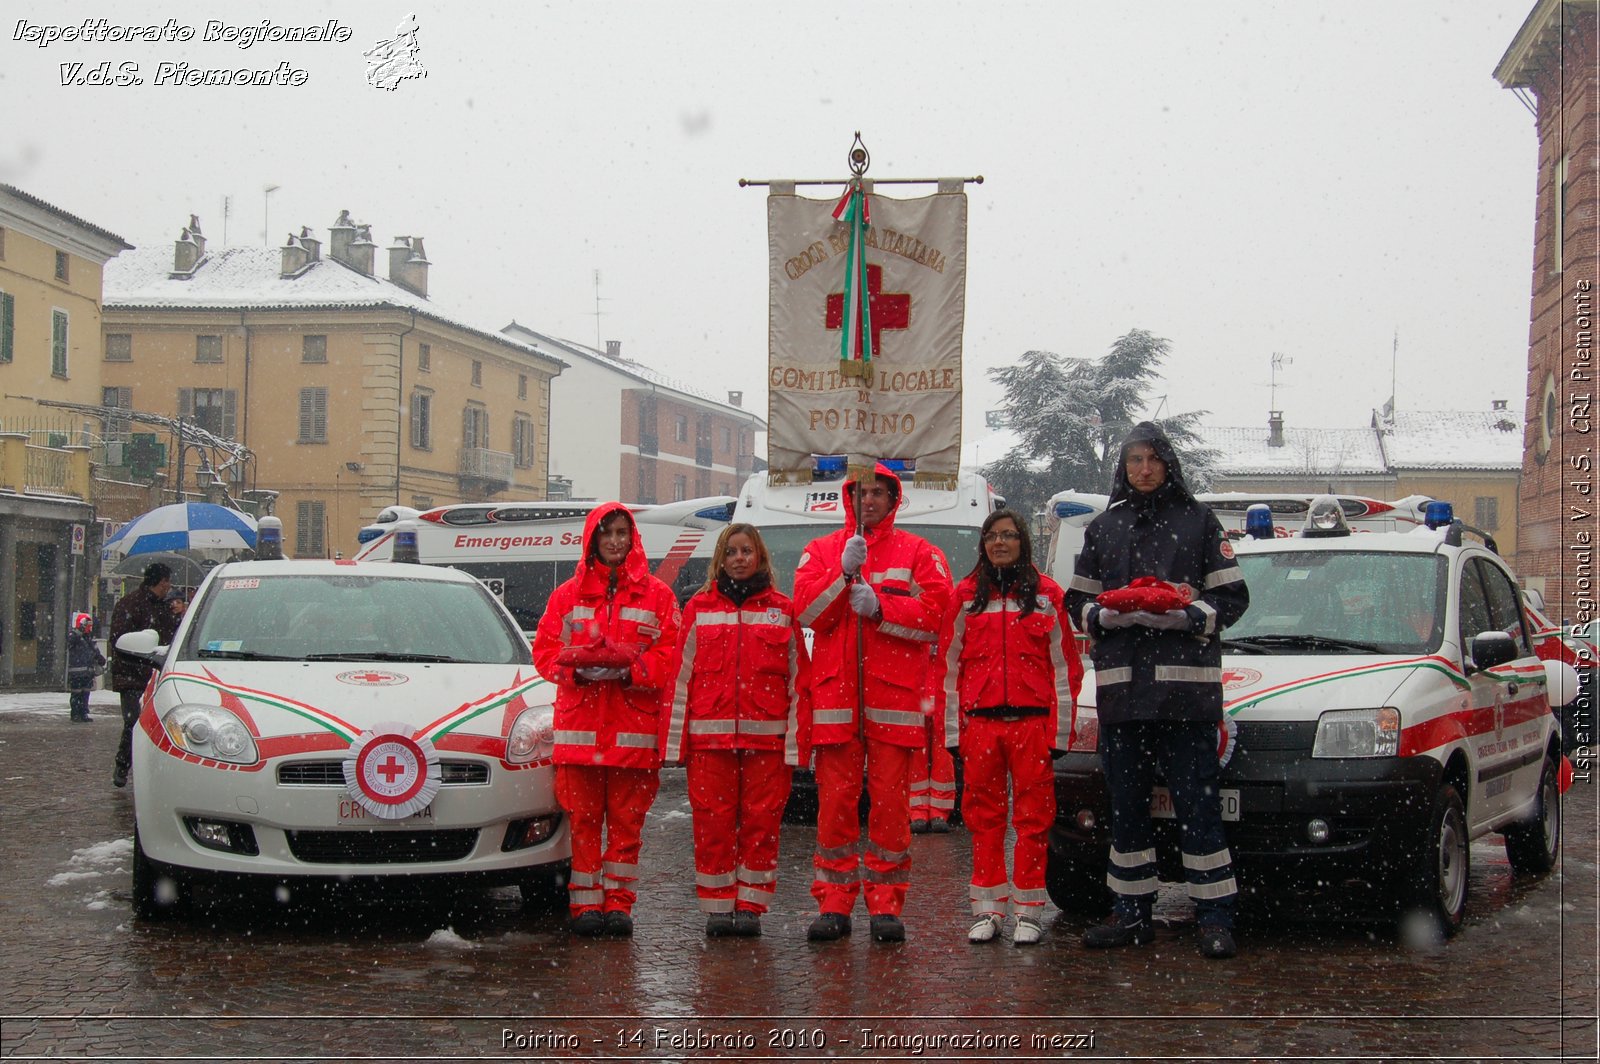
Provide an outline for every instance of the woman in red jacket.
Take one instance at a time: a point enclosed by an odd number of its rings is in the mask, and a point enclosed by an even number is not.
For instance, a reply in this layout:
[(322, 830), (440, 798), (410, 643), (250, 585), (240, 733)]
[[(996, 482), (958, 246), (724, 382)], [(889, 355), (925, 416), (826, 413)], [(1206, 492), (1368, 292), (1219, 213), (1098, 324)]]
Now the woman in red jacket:
[[(973, 856), (970, 898), (974, 922), (967, 937), (975, 943), (997, 939), (1008, 907), (1018, 915), (1012, 939), (1017, 946), (1039, 942), (1043, 932), (1039, 916), (1046, 899), (1045, 876), (1047, 832), (1055, 817), (1052, 753), (1069, 749), (1077, 697), (1084, 671), (1065, 608), (1063, 588), (1035, 568), (1027, 526), (1014, 512), (992, 512), (982, 526), (980, 557), (969, 575), (959, 583), (945, 616), (940, 645), (940, 697), (946, 746), (960, 751), (964, 769), (963, 817), (972, 836)], [(1012, 822), (1016, 835), (1011, 883), (1007, 883), (1004, 848), (1008, 774), (1012, 793)]]
[(810, 722), (806, 680), (809, 665), (802, 632), (791, 600), (774, 587), (770, 558), (756, 527), (735, 522), (719, 535), (708, 582), (685, 606), (680, 639), (681, 663), (665, 731), (664, 760), (685, 761), (693, 822), (697, 893), (708, 936), (756, 936), (775, 890), (781, 815), (788, 797), (793, 767), (810, 763)]
[(556, 684), (554, 752), (556, 795), (569, 817), (573, 864), (568, 887), (572, 932), (582, 935), (631, 935), (641, 828), (658, 789), (660, 713), (675, 671), (679, 611), (674, 595), (664, 583), (650, 575), (642, 544), (628, 509), (610, 501), (590, 512), (585, 527), (585, 553), (573, 577), (554, 590), (533, 642), (534, 663), (542, 675)]

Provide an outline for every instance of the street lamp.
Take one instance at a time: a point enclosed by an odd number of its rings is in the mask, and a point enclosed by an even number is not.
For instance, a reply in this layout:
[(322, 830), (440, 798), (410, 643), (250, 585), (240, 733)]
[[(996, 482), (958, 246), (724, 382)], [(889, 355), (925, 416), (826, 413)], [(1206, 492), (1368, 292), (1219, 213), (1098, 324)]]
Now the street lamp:
[(281, 187), (272, 183), (264, 187), (264, 209), (263, 213), (264, 223), (264, 246), (271, 248), (269, 219), (270, 195)]

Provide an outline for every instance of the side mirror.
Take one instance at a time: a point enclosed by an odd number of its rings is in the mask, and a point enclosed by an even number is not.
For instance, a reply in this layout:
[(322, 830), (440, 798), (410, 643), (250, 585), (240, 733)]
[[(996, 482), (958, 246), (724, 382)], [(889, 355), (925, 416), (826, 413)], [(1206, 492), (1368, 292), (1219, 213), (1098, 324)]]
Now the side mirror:
[(115, 648), (119, 653), (160, 665), (163, 657), (158, 651), (160, 647), (160, 636), (154, 629), (147, 629), (124, 634), (116, 641)]
[(1580, 679), (1575, 669), (1566, 662), (1547, 660), (1542, 663), (1546, 672), (1548, 701), (1552, 707), (1557, 708), (1568, 705), (1579, 695), (1581, 687)]
[(1471, 667), (1479, 670), (1490, 669), (1514, 660), (1519, 656), (1516, 644), (1510, 635), (1501, 631), (1485, 631), (1472, 638), (1470, 646)]

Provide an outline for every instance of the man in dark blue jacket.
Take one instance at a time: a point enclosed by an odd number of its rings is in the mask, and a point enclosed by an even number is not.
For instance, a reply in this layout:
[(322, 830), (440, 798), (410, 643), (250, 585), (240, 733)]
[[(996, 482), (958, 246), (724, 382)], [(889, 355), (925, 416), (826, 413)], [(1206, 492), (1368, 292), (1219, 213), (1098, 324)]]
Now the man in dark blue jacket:
[[(1218, 726), (1222, 713), (1220, 632), (1246, 612), (1249, 595), (1223, 529), (1208, 507), (1196, 501), (1184, 481), (1178, 457), (1159, 426), (1146, 421), (1133, 428), (1123, 445), (1108, 509), (1090, 524), (1067, 595), (1067, 607), (1093, 641), (1101, 755), (1112, 805), (1112, 843), (1107, 882), (1116, 897), (1111, 920), (1086, 932), (1085, 945), (1097, 948), (1147, 944), (1155, 936), (1150, 912), (1157, 887), (1157, 870), (1149, 803), (1158, 770), (1164, 773), (1182, 833), (1182, 858), (1190, 894), (1196, 902), (1202, 954), (1219, 959), (1236, 953), (1231, 931), (1236, 888), (1222, 823), (1218, 786)], [(1095, 601), (1105, 591), (1126, 587), (1137, 577), (1152, 577), (1191, 589), (1188, 606), (1163, 612), (1116, 611)]]

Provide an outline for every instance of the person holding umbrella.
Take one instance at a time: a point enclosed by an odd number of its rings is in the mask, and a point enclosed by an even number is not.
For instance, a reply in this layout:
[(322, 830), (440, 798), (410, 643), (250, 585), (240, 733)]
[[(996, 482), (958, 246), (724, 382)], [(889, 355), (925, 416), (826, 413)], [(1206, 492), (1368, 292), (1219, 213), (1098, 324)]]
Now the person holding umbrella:
[(115, 759), (112, 783), (115, 788), (126, 786), (132, 758), (132, 733), (141, 711), (141, 697), (155, 668), (150, 663), (122, 654), (115, 649), (117, 640), (126, 633), (151, 629), (156, 631), (162, 644), (168, 644), (177, 630), (180, 617), (164, 599), (171, 588), (171, 568), (162, 562), (153, 562), (145, 568), (141, 584), (117, 602), (113, 609), (107, 641), (112, 649), (111, 689), (119, 694), (123, 722), (122, 733)]

